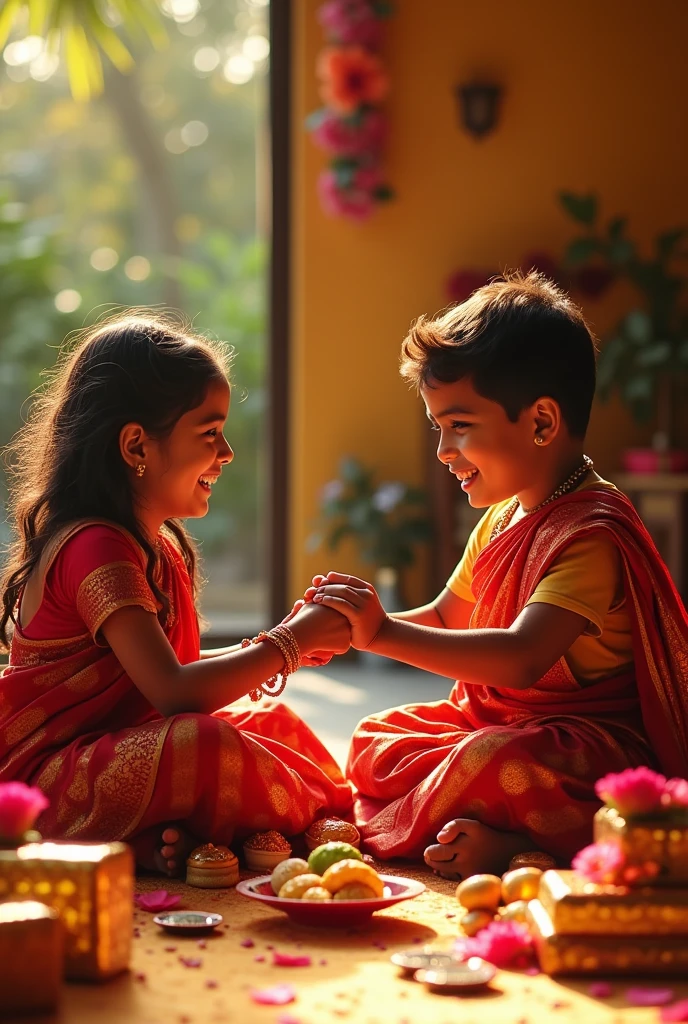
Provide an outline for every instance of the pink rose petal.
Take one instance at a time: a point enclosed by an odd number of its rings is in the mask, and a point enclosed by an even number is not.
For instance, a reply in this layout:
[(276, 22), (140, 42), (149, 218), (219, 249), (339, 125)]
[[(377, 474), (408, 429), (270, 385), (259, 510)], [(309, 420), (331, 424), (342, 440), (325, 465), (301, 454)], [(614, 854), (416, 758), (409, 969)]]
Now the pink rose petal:
[(328, 961), (326, 959), (321, 959), (319, 962), (320, 967), (321, 966), (323, 966), (327, 965)]
[(301, 1019), (287, 1013), (285, 1014), (281, 1014), (277, 1019), (277, 1024), (302, 1024)]
[(199, 968), (202, 964), (202, 959), (189, 957), (179, 956), (179, 962), (183, 964), (186, 968)]
[(254, 957), (254, 962), (262, 963), (265, 962), (266, 958), (264, 955), (258, 955)]
[(241, 941), (240, 946), (244, 948), (254, 948), (255, 944), (254, 940), (250, 938), (246, 938)]
[(146, 980), (146, 974), (143, 972), (136, 972), (134, 975), (135, 980), (139, 982), (145, 982)]
[(176, 906), (181, 902), (181, 895), (171, 895), (165, 890), (157, 890), (149, 893), (139, 894), (134, 897), (136, 905), (147, 912), (152, 913), (168, 910)]
[(673, 1024), (673, 1022), (688, 1022), (688, 998), (677, 1002), (671, 1005), (665, 1006), (660, 1012), (660, 1020), (669, 1024)]
[(273, 951), (272, 962), (273, 966), (298, 967), (310, 966), (313, 963), (311, 957), (306, 955), (295, 955)]
[(599, 998), (601, 999), (608, 998), (613, 994), (613, 989), (610, 983), (605, 981), (601, 981), (597, 982), (594, 982), (589, 985), (588, 992), (594, 998)]
[(198, 948), (202, 949), (206, 949), (207, 947), (207, 942), (203, 940), (198, 940), (196, 944)]
[(251, 990), (250, 995), (251, 999), (256, 1003), (263, 1005), (286, 1005), (296, 1000), (296, 992), (292, 985), (286, 984), (279, 984), (274, 986), (257, 990)]
[(218, 988), (218, 982), (213, 979), (207, 979), (205, 982), (205, 987), (209, 989), (214, 989)]
[(645, 1006), (649, 1007), (658, 1006), (663, 1006), (671, 1002), (674, 998), (674, 991), (670, 989), (647, 988), (639, 987), (633, 987), (626, 990), (625, 996), (629, 1005), (634, 1006)]
[(177, 951), (178, 946), (173, 945), (168, 946), (164, 947), (164, 951), (169, 953)]

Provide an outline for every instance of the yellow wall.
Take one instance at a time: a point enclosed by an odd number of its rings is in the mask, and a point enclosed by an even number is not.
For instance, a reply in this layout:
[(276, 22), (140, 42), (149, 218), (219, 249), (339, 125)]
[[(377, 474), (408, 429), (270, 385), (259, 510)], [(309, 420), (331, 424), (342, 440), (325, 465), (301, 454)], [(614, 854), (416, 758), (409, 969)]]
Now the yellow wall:
[[(305, 115), (319, 105), (314, 67), (323, 36), (315, 16), (320, 0), (296, 0), (294, 72), (293, 317), (292, 437), (290, 586), (296, 595), (315, 571), (336, 566), (351, 571), (361, 569), (350, 548), (337, 555), (305, 553), (305, 540), (316, 510), (318, 489), (336, 473), (339, 456), (351, 452), (378, 466), (383, 476), (423, 483), (427, 440), (419, 403), (397, 376), (398, 348), (412, 318), (445, 305), (444, 281), (455, 267), (512, 267), (533, 248), (560, 252), (572, 232), (554, 197), (559, 189), (600, 192), (606, 214), (628, 213), (633, 234), (645, 244), (659, 230), (688, 222), (688, 194), (685, 171), (688, 94), (685, 72), (688, 6), (683, 0), (580, 0), (575, 4), (553, 4), (550, 0), (496, 1), (478, 4), (459, 0), (399, 0), (388, 27), (385, 57), (392, 81), (387, 169), (398, 197), (363, 226), (330, 219), (320, 210), (314, 182), (325, 160), (302, 128)], [(477, 142), (458, 127), (453, 86), (477, 74), (493, 75), (507, 90), (498, 132)], [(613, 473), (621, 447), (647, 439), (647, 431), (632, 427), (625, 412), (613, 404), (595, 409), (588, 448), (602, 473)], [(585, 307), (599, 333), (605, 333), (626, 299), (617, 289), (608, 301)], [(410, 597), (426, 598), (421, 567), (410, 581)]]

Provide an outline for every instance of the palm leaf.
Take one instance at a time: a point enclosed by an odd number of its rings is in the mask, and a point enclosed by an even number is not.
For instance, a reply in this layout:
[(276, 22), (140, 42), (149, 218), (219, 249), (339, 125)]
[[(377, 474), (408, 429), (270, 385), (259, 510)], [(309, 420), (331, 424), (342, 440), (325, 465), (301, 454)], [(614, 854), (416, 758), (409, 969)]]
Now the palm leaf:
[(76, 99), (84, 101), (102, 92), (103, 84), (102, 52), (121, 71), (125, 72), (133, 67), (133, 57), (122, 38), (123, 34), (135, 38), (145, 37), (158, 49), (166, 43), (167, 37), (160, 15), (159, 0), (110, 0), (109, 7), (117, 28), (103, 18), (100, 0), (5, 0), (0, 15), (0, 49), (4, 44), (15, 26), (28, 25), (29, 34), (42, 36), (59, 48), (63, 48), (72, 93)]

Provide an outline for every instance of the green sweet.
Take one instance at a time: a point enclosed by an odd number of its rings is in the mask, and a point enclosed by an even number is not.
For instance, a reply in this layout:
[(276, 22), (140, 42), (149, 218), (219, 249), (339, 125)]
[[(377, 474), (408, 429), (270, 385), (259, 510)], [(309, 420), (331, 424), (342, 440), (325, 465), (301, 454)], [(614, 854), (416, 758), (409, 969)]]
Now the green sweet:
[(331, 865), (345, 859), (355, 859), (362, 860), (361, 852), (349, 843), (338, 841), (331, 841), (315, 848), (310, 854), (308, 861), (309, 870), (321, 876)]

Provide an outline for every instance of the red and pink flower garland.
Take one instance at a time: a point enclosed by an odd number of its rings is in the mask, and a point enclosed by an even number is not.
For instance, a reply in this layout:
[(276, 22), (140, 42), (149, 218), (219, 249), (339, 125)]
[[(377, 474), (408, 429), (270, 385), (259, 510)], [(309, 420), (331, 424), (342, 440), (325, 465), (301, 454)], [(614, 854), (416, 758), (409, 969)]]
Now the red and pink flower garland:
[(359, 221), (368, 219), (377, 203), (391, 199), (391, 191), (385, 181), (382, 168), (382, 153), (386, 137), (387, 121), (379, 106), (389, 91), (389, 81), (378, 52), (383, 36), (383, 22), (391, 12), (390, 4), (373, 0), (328, 0), (319, 8), (319, 18), (328, 44), (319, 54), (317, 70), (324, 107), (311, 114), (306, 123), (316, 144), (329, 155), (329, 166), (318, 177), (318, 190), (322, 206), (329, 214)]

